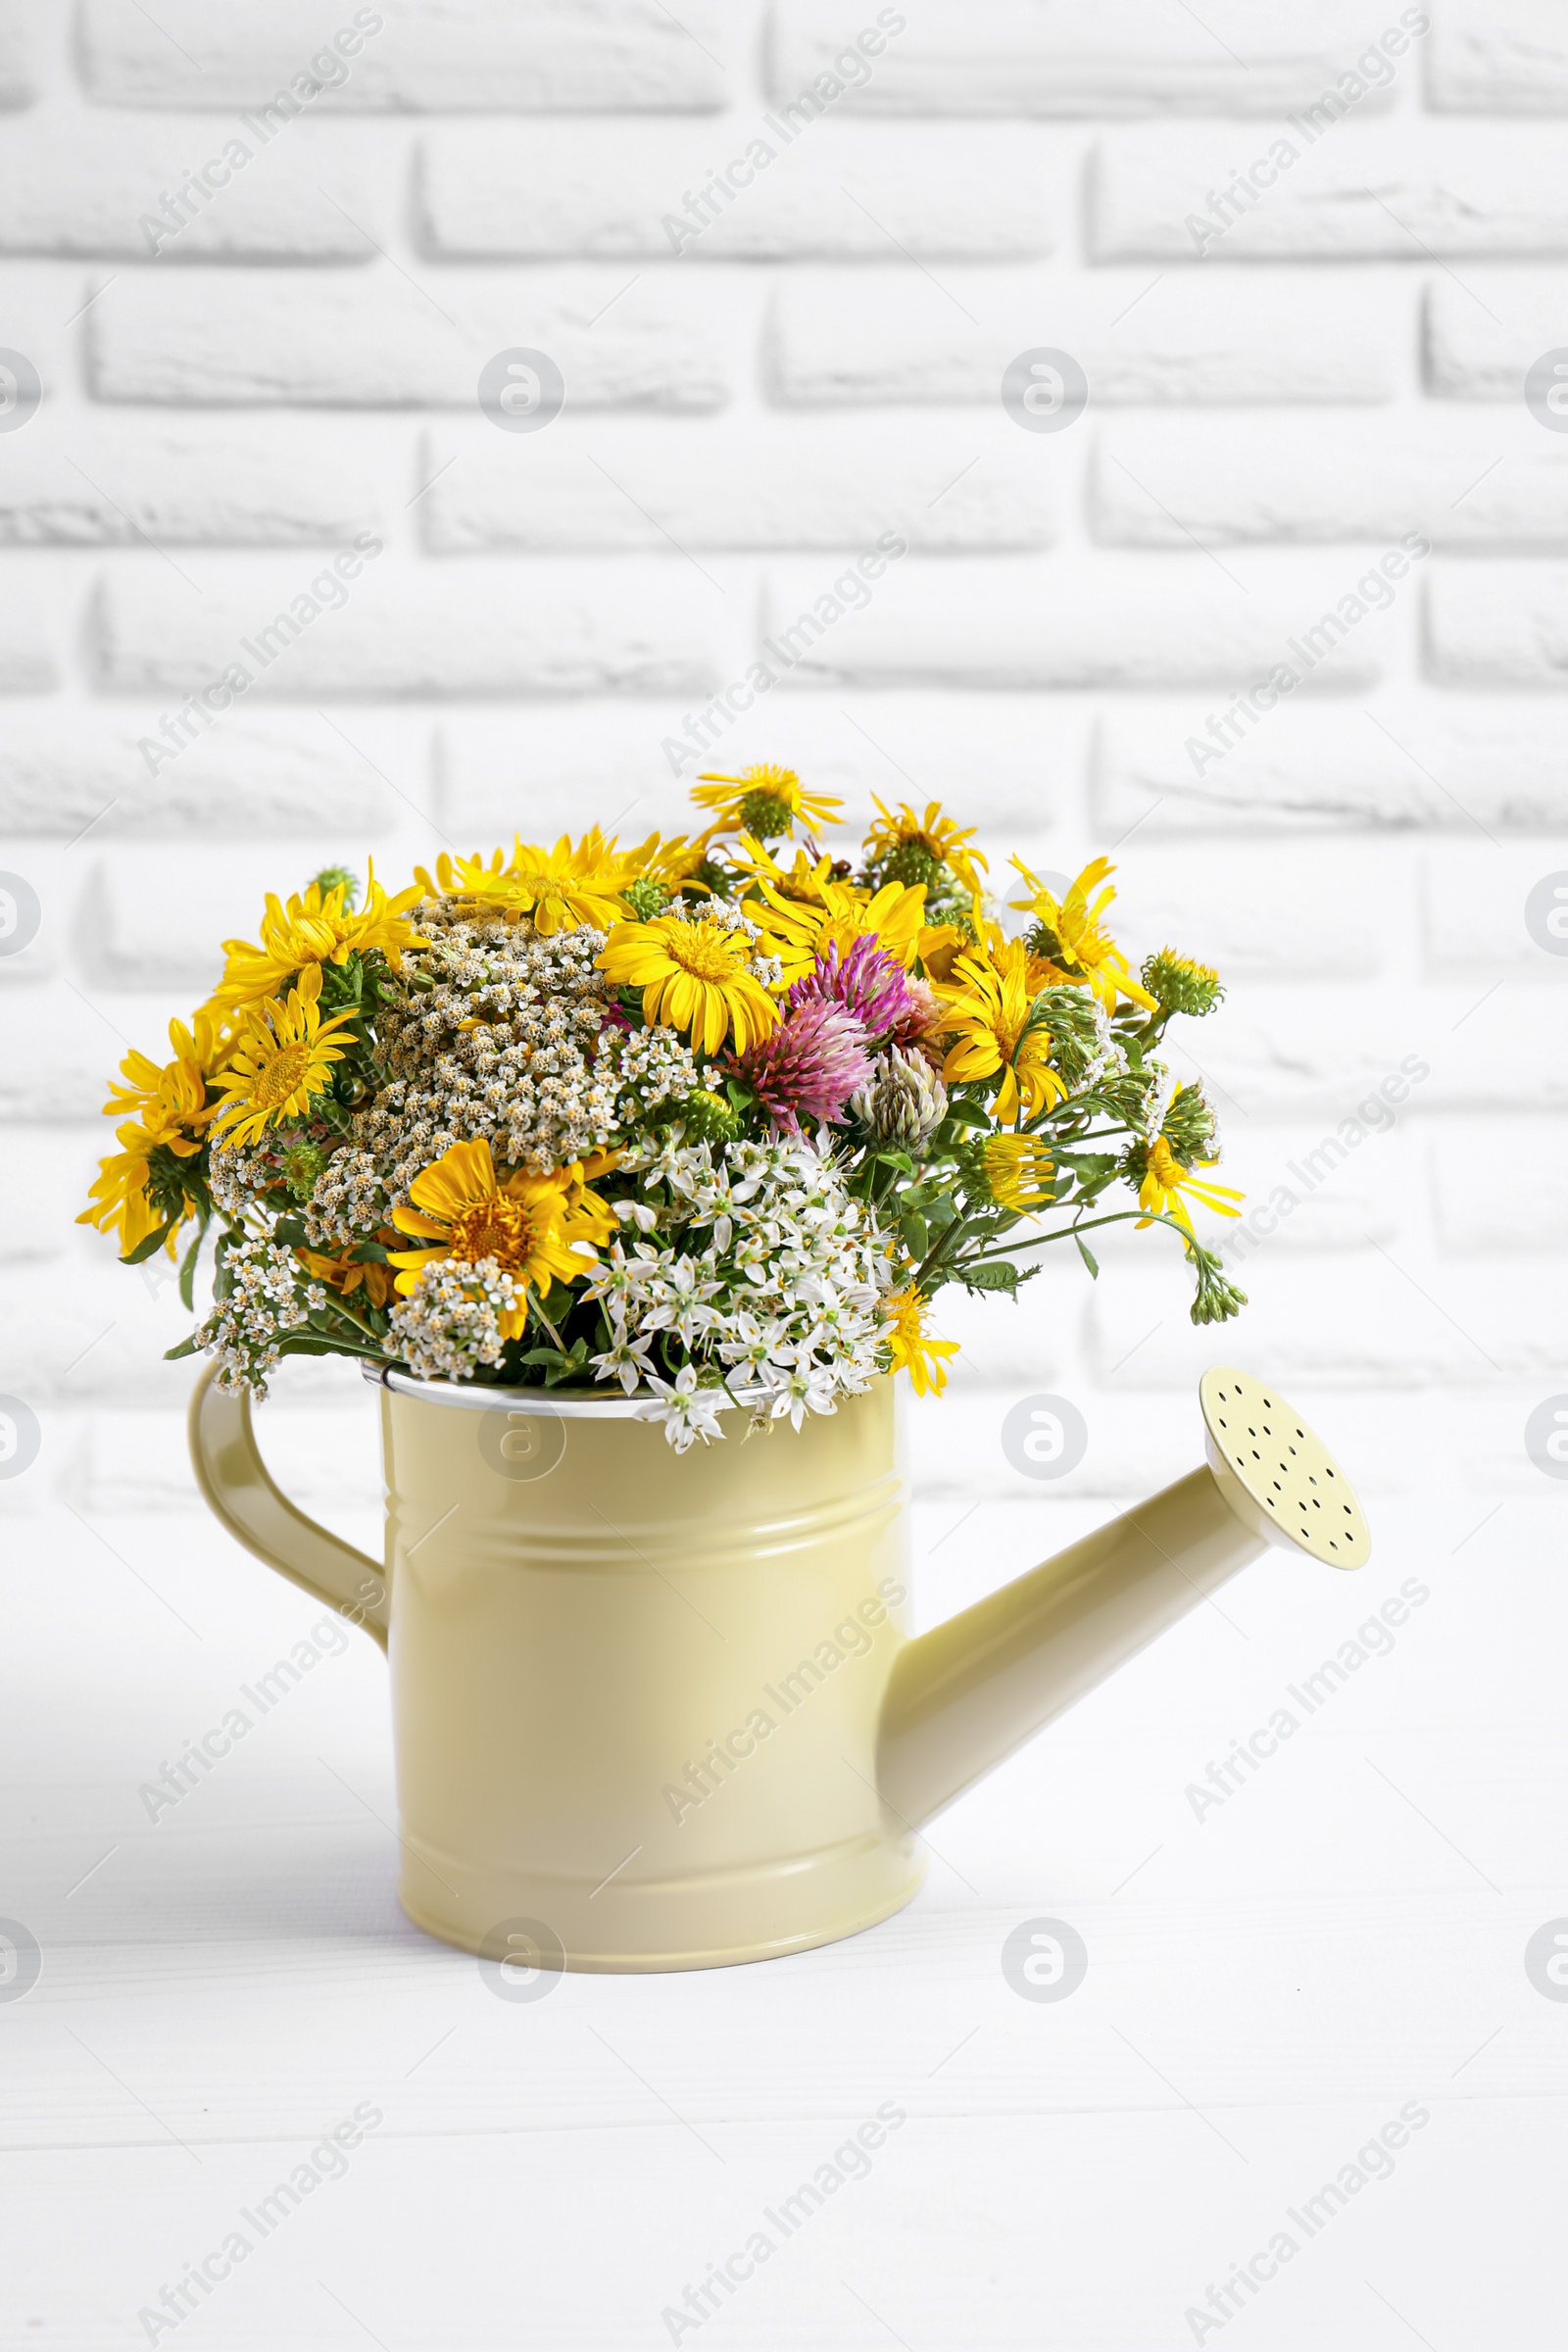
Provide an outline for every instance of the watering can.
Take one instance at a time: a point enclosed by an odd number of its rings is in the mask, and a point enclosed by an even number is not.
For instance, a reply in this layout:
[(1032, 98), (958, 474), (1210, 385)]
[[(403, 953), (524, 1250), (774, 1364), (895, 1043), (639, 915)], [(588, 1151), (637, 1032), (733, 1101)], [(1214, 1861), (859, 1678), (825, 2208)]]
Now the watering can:
[(292, 1582), (363, 1627), (389, 1655), (405, 1911), (419, 1928), (538, 1983), (555, 1970), (654, 1971), (723, 1965), (800, 1951), (869, 1928), (909, 1902), (924, 1875), (920, 1829), (1044, 1726), (1271, 1546), (1348, 1570), (1369, 1557), (1368, 1527), (1343, 1470), (1276, 1389), (1233, 1368), (1210, 1369), (1200, 1384), (1206, 1462), (1151, 1498), (931, 1631), (909, 1636), (908, 1493), (892, 1381), (881, 1377), (832, 1414), (676, 1455), (634, 1399), (433, 1383), (377, 1367), (387, 1502), (384, 1566), (309, 1520), (278, 1492), (257, 1451), (247, 1399), (203, 1377), (191, 1401), (190, 1447), (205, 1498), (231, 1535)]

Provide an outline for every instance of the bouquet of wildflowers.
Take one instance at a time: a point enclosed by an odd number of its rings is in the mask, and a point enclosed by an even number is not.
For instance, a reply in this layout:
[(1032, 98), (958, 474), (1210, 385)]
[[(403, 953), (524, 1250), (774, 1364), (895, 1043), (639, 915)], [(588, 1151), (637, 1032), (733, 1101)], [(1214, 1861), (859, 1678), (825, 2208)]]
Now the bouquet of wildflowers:
[(759, 1424), (828, 1412), (883, 1370), (906, 1368), (917, 1393), (944, 1388), (954, 1344), (933, 1335), (932, 1302), (945, 1286), (1016, 1295), (1051, 1242), (1069, 1240), (1096, 1275), (1088, 1234), (1122, 1218), (1173, 1228), (1196, 1279), (1195, 1322), (1227, 1318), (1244, 1302), (1193, 1230), (1189, 1201), (1231, 1215), (1239, 1196), (1204, 1178), (1218, 1157), (1213, 1115), (1200, 1085), (1180, 1083), (1158, 1053), (1171, 1016), (1207, 1014), (1223, 994), (1214, 972), (1167, 949), (1133, 971), (1104, 928), (1112, 868), (1096, 858), (1059, 899), (1015, 858), (1022, 894), (998, 907), (971, 836), (936, 806), (878, 809), (857, 864), (824, 855), (813, 836), (839, 806), (778, 767), (700, 782), (701, 832), (624, 847), (601, 835), (440, 860), (401, 894), (329, 868), (284, 904), (269, 896), (258, 943), (228, 941), (219, 988), (190, 1025), (171, 1023), (172, 1061), (128, 1054), (106, 1111), (123, 1120), (82, 1220), (117, 1234), (124, 1262), (177, 1254), (186, 1306), (211, 1237), (213, 1310), (172, 1355), (213, 1354), (220, 1384), (265, 1396), (268, 1371), (285, 1354), (338, 1352), (434, 1379), (519, 1388), (618, 1383), (681, 1448), (721, 1434), (719, 1410), (734, 1400)]

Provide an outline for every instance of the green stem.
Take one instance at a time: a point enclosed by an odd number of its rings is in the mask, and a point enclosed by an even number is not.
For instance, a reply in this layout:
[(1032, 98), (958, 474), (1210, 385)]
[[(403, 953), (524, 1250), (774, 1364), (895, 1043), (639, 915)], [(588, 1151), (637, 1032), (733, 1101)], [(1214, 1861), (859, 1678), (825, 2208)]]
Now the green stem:
[(558, 1351), (564, 1355), (568, 1353), (561, 1335), (546, 1314), (542, 1302), (536, 1293), (531, 1292), (527, 1294), (529, 1310), (536, 1315), (543, 1324)]
[(346, 1321), (375, 1344), (380, 1352), (380, 1339), (372, 1327), (353, 1310), (342, 1297), (329, 1294), (329, 1305), (324, 1311)]
[[(1074, 1139), (1074, 1149), (1078, 1143), (1088, 1144), (1103, 1142), (1116, 1135), (1142, 1133), (1142, 1129), (1135, 1129), (1129, 1122), (1118, 1122), (1101, 1128), (1087, 1127)], [(1060, 1142), (1055, 1137), (1050, 1140)]]
[(975, 1264), (988, 1262), (994, 1257), (1013, 1255), (1015, 1249), (1041, 1247), (1117, 1222), (1146, 1218), (1150, 1222), (1163, 1223), (1179, 1235), (1186, 1249), (1191, 1240), (1184, 1227), (1164, 1212), (1145, 1212), (1138, 1208), (1112, 1213), (1092, 1220), (1078, 1221), (1058, 1229), (1013, 1245), (1002, 1251), (981, 1253), (968, 1262)]
[(946, 1246), (951, 1236), (961, 1229), (967, 1220), (961, 1212), (950, 1222), (939, 1236), (919, 1267), (910, 1278), (912, 1285), (917, 1289), (923, 1289), (925, 1278), (936, 1266), (942, 1263)]

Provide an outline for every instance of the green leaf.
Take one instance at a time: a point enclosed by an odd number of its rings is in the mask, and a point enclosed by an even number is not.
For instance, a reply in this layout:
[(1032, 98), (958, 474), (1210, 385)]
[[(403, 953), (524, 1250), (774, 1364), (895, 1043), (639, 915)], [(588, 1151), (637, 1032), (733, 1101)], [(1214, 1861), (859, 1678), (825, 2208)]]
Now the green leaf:
[(204, 1218), (181, 1265), (179, 1277), (179, 1295), (182, 1302), (188, 1311), (194, 1311), (193, 1304), (194, 1280), (200, 1253), (206, 1231), (206, 1222)]
[(122, 1256), (120, 1262), (128, 1265), (136, 1265), (142, 1263), (164, 1245), (174, 1228), (175, 1220), (172, 1219), (159, 1229), (148, 1235), (131, 1250)]
[(958, 1267), (958, 1276), (969, 1288), (983, 1291), (999, 1291), (1015, 1292), (1020, 1278), (1020, 1270), (1008, 1261), (993, 1260), (974, 1265), (968, 1268)]
[(524, 1351), (518, 1359), (521, 1363), (539, 1365), (545, 1370), (546, 1387), (554, 1387), (567, 1381), (581, 1380), (585, 1375), (587, 1359), (587, 1343), (580, 1336), (565, 1352), (552, 1348), (539, 1348)]
[(198, 1350), (198, 1336), (193, 1333), (178, 1345), (165, 1351), (163, 1360), (177, 1360), (191, 1355)]
[(1075, 1233), (1073, 1237), (1082, 1259), (1092, 1278), (1098, 1280), (1100, 1269), (1097, 1259), (1081, 1237)]
[(946, 1123), (956, 1123), (980, 1128), (989, 1128), (993, 1123), (990, 1111), (983, 1105), (972, 1102), (950, 1099)]
[(297, 1216), (284, 1216), (277, 1219), (272, 1229), (272, 1238), (286, 1247), (295, 1248), (305, 1246), (307, 1242), (307, 1231), (303, 1219)]
[(356, 1244), (348, 1253), (348, 1262), (356, 1264), (390, 1263), (389, 1254), (384, 1246), (372, 1241)]
[(900, 1218), (900, 1229), (906, 1248), (914, 1258), (921, 1259), (926, 1255), (929, 1244), (928, 1228), (925, 1220), (916, 1209), (907, 1208)]
[(1055, 1155), (1059, 1165), (1070, 1169), (1082, 1185), (1101, 1183), (1114, 1173), (1119, 1163), (1116, 1155), (1098, 1153), (1079, 1153), (1057, 1150)]
[(380, 1351), (343, 1337), (328, 1337), (311, 1330), (295, 1330), (284, 1335), (277, 1344), (281, 1354), (300, 1353), (312, 1355), (339, 1354), (362, 1357), (377, 1363), (387, 1360)]

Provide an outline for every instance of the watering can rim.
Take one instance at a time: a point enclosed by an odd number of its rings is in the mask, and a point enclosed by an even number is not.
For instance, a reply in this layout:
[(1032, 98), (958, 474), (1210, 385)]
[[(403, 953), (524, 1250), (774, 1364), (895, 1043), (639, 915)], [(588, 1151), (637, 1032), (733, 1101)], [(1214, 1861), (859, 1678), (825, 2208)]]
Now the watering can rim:
[[(470, 1384), (425, 1380), (392, 1365), (362, 1364), (362, 1374), (368, 1383), (437, 1404), (481, 1411), (500, 1408), (564, 1418), (614, 1419), (642, 1419), (659, 1399), (653, 1391), (589, 1394), (568, 1389), (553, 1391), (518, 1385), (474, 1387)], [(737, 1384), (733, 1388), (711, 1392), (713, 1410), (749, 1405), (774, 1395), (774, 1391)]]

